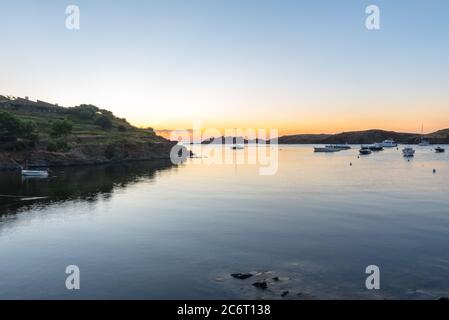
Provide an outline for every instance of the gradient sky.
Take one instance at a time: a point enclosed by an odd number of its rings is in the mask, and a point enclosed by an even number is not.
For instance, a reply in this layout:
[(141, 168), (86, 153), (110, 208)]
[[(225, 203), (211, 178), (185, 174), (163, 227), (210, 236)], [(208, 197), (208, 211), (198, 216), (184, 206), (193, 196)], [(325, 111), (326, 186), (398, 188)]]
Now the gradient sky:
[[(2, 43), (0, 53), (0, 94), (31, 97), (68, 106), (90, 103), (109, 110), (137, 125), (165, 129), (191, 128), (193, 121), (202, 121), (204, 127), (227, 128), (278, 128), (281, 134), (332, 132), (376, 128), (418, 132), (424, 122), (426, 132), (449, 127), (449, 0), (344, 1), (258, 0), (128, 0), (100, 1), (0, 0), (0, 35)], [(379, 5), (381, 12), (381, 31), (370, 31), (365, 28), (365, 7), (370, 4)], [(79, 5), (81, 12), (81, 31), (70, 31), (65, 28), (65, 7), (71, 4)]]

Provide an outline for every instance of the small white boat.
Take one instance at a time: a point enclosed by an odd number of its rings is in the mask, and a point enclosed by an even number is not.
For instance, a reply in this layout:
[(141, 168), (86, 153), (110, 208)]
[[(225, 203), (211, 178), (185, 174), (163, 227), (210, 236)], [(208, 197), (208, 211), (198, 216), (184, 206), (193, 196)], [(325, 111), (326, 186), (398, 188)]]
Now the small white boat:
[(314, 152), (328, 152), (326, 153), (334, 152), (338, 152), (342, 150), (342, 149), (337, 148), (333, 146), (327, 145), (329, 146), (321, 147), (314, 147)]
[(232, 146), (232, 149), (235, 150), (243, 150), (244, 148), (244, 146), (239, 144)]
[(392, 139), (388, 139), (386, 140), (385, 140), (381, 143), (382, 147), (387, 148), (391, 148), (396, 147), (399, 145)]
[(27, 177), (48, 177), (49, 173), (47, 170), (22, 170), (21, 172), (22, 176)]
[(405, 157), (413, 157), (415, 153), (415, 150), (414, 149), (410, 147), (407, 147), (402, 150), (404, 158)]

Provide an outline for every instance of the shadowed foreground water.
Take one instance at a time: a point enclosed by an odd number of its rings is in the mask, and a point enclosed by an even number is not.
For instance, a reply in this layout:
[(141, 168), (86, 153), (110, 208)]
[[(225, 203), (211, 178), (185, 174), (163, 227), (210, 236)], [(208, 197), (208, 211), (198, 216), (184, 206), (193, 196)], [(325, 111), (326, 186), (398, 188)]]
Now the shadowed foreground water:
[[(207, 298), (280, 298), (280, 292), (289, 291), (286, 299), (356, 298), (367, 299), (399, 298), (404, 299), (432, 299), (449, 295), (449, 154), (434, 154), (430, 148), (418, 148), (415, 158), (408, 162), (396, 148), (357, 159), (357, 149), (333, 154), (314, 154), (310, 146), (280, 146), (279, 169), (275, 176), (261, 176), (255, 165), (214, 165), (200, 164), (205, 159), (192, 159), (178, 167), (165, 163), (145, 162), (108, 166), (56, 169), (49, 180), (23, 180), (15, 173), (0, 173), (0, 194), (30, 197), (49, 197), (36, 200), (0, 197), (0, 298), (55, 298), (66, 299), (89, 298), (186, 299)], [(264, 291), (253, 287), (251, 278), (246, 280), (233, 279), (228, 275), (235, 272), (262, 272), (258, 277), (278, 276), (281, 280)], [(65, 266), (74, 264), (81, 268), (81, 291), (68, 291), (65, 287)], [(381, 269), (381, 291), (365, 290), (365, 267), (374, 264)]]

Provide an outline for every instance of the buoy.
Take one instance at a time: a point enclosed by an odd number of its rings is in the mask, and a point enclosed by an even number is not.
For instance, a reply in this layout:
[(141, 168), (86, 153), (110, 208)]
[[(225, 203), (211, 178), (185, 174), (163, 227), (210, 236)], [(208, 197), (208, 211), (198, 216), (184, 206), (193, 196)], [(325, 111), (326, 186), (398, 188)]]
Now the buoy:
[(436, 169), (433, 169), (433, 173), (436, 173)]

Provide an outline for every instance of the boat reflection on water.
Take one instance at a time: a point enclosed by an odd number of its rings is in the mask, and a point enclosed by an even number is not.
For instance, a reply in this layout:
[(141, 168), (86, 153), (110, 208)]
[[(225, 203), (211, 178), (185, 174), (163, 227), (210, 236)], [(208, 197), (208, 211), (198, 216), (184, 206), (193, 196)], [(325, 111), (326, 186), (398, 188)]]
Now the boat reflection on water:
[(44, 178), (37, 176), (29, 177), (21, 176), (20, 172), (1, 172), (2, 178), (0, 181), (0, 216), (16, 213), (19, 209), (23, 209), (28, 206), (45, 205), (57, 202), (61, 202), (73, 200), (94, 201), (100, 197), (107, 198), (111, 196), (116, 189), (123, 188), (129, 185), (145, 179), (152, 180), (159, 171), (177, 168), (168, 160), (164, 161), (163, 160), (153, 161), (131, 162), (118, 164), (91, 166), (53, 168), (50, 172), (49, 177)]

